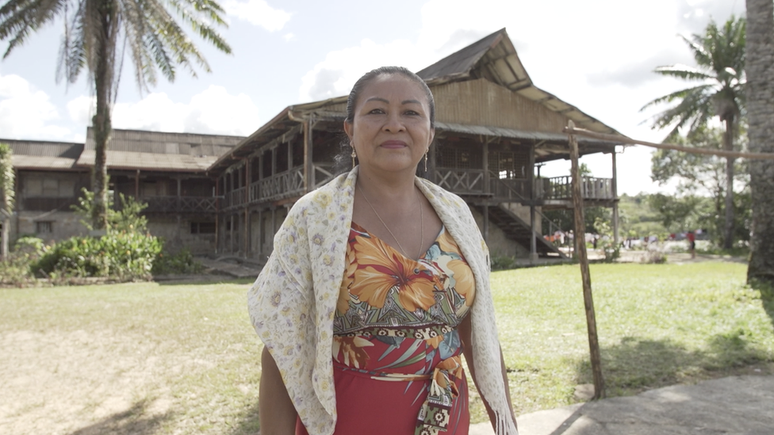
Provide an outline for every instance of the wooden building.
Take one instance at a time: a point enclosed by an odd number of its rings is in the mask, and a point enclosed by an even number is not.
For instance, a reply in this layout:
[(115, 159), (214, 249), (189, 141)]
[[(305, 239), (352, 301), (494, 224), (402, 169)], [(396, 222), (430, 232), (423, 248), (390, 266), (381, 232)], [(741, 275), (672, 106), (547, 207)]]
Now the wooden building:
[[(545, 178), (539, 176), (539, 164), (553, 160), (569, 158), (568, 137), (561, 131), (571, 119), (578, 127), (609, 134), (619, 133), (571, 105), (533, 85), (504, 28), (418, 72), (431, 88), (436, 102), (436, 134), (430, 152), (428, 172), (418, 168), (418, 174), (463, 197), (474, 213), (494, 255), (512, 255), (524, 257), (563, 257), (560, 252), (542, 237), (542, 210), (549, 208), (572, 208), (570, 176)], [(218, 229), (218, 251), (261, 261), (271, 252), (273, 236), (293, 203), (304, 194), (331, 180), (335, 175), (350, 169), (349, 150), (343, 130), (347, 95), (332, 99), (288, 107), (216, 161), (208, 170), (218, 176), (218, 195), (222, 197)], [(585, 204), (618, 208), (615, 181), (615, 143), (579, 138), (580, 154), (610, 153), (613, 179), (587, 178), (582, 181)]]
[[(289, 106), (246, 138), (240, 137), (124, 130), (114, 130), (107, 156), (111, 189), (148, 203), (149, 231), (164, 238), (170, 250), (185, 247), (198, 254), (232, 255), (261, 262), (271, 253), (274, 234), (296, 199), (351, 168), (343, 126), (347, 95), (328, 100)], [(578, 127), (609, 134), (619, 133), (573, 106), (533, 85), (504, 28), (418, 72), (431, 88), (436, 102), (436, 135), (430, 150), (429, 170), (418, 169), (418, 174), (463, 197), (476, 217), (494, 255), (561, 258), (562, 254), (541, 235), (552, 232), (541, 211), (550, 208), (572, 208), (569, 176), (545, 178), (538, 173), (541, 163), (569, 158), (568, 137), (561, 131), (571, 119)], [(82, 187), (88, 187), (95, 154), (91, 128), (85, 144), (0, 140), (11, 145), (17, 177), (17, 208), (12, 226), (12, 239), (24, 234), (34, 234), (51, 241), (87, 232), (69, 207), (75, 203)], [(580, 154), (610, 153), (613, 179), (587, 178), (582, 181), (585, 204), (616, 208), (615, 143), (579, 138)]]
[[(116, 129), (113, 133), (107, 156), (108, 174), (110, 178), (110, 190), (115, 204), (119, 204), (118, 193), (133, 197), (148, 204), (145, 213), (149, 221), (148, 229), (153, 234), (164, 238), (168, 249), (175, 250), (185, 247), (198, 254), (210, 254), (216, 250), (216, 224), (219, 202), (216, 193), (216, 178), (209, 175), (207, 168), (221, 155), (233, 148), (243, 137), (177, 133), (166, 133)], [(13, 152), (12, 161), (16, 175), (16, 203), (10, 231), (12, 240), (24, 235), (35, 235), (47, 241), (57, 241), (73, 236), (87, 234), (87, 230), (71, 207), (76, 204), (82, 188), (89, 188), (94, 158), (94, 143), (92, 130), (88, 128), (86, 144), (34, 141), (0, 140), (9, 144)]]

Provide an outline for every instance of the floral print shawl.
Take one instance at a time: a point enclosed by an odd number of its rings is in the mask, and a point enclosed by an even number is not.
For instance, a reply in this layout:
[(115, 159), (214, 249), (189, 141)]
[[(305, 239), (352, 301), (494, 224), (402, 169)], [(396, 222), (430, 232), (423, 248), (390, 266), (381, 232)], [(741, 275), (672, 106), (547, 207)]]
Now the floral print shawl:
[[(274, 239), (274, 251), (248, 293), (248, 310), (255, 329), (276, 362), (288, 392), (301, 420), (311, 435), (330, 435), (335, 431), (336, 409), (331, 352), (333, 340), (333, 319), (345, 266), (346, 247), (352, 219), (354, 192), (358, 167), (303, 197), (293, 206)], [(415, 183), (431, 204), (447, 230), (456, 241), (474, 274), (477, 293), (471, 312), (473, 358), (476, 369), (476, 384), (497, 416), (496, 435), (517, 435), (505, 393), (493, 305), (489, 283), (489, 261), (488, 250), (470, 210), (463, 200), (424, 179), (416, 178)]]

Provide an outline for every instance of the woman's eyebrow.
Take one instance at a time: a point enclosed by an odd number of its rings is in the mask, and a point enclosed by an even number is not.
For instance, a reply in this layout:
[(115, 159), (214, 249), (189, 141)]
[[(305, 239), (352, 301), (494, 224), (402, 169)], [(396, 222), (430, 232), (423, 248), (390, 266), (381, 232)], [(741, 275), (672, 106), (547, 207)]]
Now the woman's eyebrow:
[[(368, 99), (367, 98), (366, 102), (376, 101), (383, 102), (387, 104), (389, 104), (389, 100), (379, 97), (372, 97)], [(421, 105), (422, 104), (419, 100), (411, 99), (409, 100), (405, 100), (401, 102), (402, 105), (409, 104), (417, 104)]]

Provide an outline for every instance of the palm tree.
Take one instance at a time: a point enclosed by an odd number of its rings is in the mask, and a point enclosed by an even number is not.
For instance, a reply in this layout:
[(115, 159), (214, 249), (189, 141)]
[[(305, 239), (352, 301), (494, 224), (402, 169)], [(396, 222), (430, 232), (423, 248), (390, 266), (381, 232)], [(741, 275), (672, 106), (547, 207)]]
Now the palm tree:
[(70, 83), (74, 83), (85, 67), (94, 86), (92, 90), (96, 97), (96, 110), (92, 120), (95, 144), (95, 161), (92, 184), (95, 199), (92, 214), (93, 228), (104, 229), (107, 224), (107, 188), (106, 153), (112, 130), (111, 121), (111, 107), (116, 97), (124, 50), (128, 48), (135, 71), (135, 79), (141, 91), (146, 90), (148, 84), (156, 84), (157, 69), (170, 81), (174, 81), (177, 65), (182, 65), (196, 77), (192, 62), (209, 72), (209, 65), (193, 43), (177, 23), (172, 13), (201, 37), (223, 52), (231, 53), (231, 48), (214, 29), (213, 25), (226, 25), (221, 16), (223, 9), (213, 0), (174, 0), (161, 2), (157, 0), (8, 0), (0, 9), (0, 40), (10, 40), (3, 59), (29, 38), (30, 34), (61, 17), (65, 20), (65, 29), (60, 50), (57, 80), (64, 76)]
[[(744, 89), (745, 83), (745, 19), (732, 17), (719, 29), (713, 20), (707, 27), (705, 35), (693, 34), (692, 38), (682, 37), (693, 53), (697, 67), (682, 65), (663, 66), (656, 68), (654, 72), (699, 83), (695, 86), (674, 92), (656, 99), (645, 105), (643, 109), (659, 104), (679, 102), (675, 105), (655, 116), (653, 128), (671, 128), (668, 138), (678, 134), (680, 128), (687, 127), (691, 133), (708, 122), (711, 118), (718, 116), (724, 126), (723, 149), (734, 150), (734, 140), (738, 133), (739, 118), (744, 115), (745, 101)], [(726, 158), (726, 169), (725, 221), (723, 238), (724, 248), (729, 249), (733, 246), (734, 210), (733, 206), (734, 158)]]
[[(748, 134), (750, 151), (774, 153), (774, 77), (774, 2), (770, 0), (746, 0), (748, 18), (747, 39), (749, 43), (749, 60), (746, 66), (749, 83), (748, 87), (749, 121)], [(774, 284), (774, 208), (774, 160), (751, 160), (750, 167), (752, 202), (752, 225), (751, 252), (747, 275), (749, 283), (758, 280)]]

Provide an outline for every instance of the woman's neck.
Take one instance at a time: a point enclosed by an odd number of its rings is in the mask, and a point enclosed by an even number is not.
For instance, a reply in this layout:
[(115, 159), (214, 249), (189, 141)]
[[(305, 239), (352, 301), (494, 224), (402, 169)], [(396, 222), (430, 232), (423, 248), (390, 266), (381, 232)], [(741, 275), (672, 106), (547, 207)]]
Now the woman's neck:
[(358, 175), (357, 183), (360, 188), (365, 190), (368, 195), (374, 199), (380, 201), (384, 201), (401, 200), (415, 195), (414, 175), (407, 176), (406, 174), (390, 174), (390, 176), (385, 176), (364, 171), (360, 169)]

